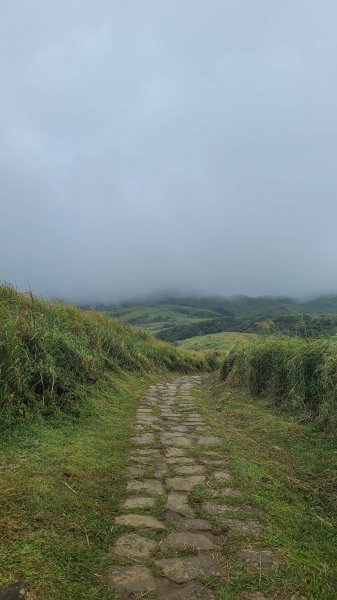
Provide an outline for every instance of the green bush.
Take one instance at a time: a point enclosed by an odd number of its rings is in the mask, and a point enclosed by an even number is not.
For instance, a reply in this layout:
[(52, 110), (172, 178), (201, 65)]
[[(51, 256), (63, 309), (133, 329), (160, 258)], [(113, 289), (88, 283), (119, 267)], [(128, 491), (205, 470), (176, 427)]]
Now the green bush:
[(265, 339), (246, 348), (228, 353), (221, 369), (221, 378), (244, 387), (255, 397), (263, 396), (271, 397), (277, 404), (288, 409), (294, 409), (298, 411), (307, 419), (315, 419), (320, 426), (329, 429), (333, 432), (337, 431), (337, 338), (308, 339), (291, 338), (275, 340)]

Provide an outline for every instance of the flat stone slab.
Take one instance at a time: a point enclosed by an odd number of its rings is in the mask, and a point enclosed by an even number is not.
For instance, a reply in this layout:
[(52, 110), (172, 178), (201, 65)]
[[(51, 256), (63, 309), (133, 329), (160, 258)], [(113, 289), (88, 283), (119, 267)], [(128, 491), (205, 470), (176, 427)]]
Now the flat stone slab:
[(114, 554), (128, 558), (135, 559), (148, 559), (158, 544), (154, 541), (150, 539), (142, 537), (136, 534), (130, 533), (119, 537), (114, 545), (111, 550)]
[(212, 477), (215, 481), (224, 482), (228, 482), (232, 480), (230, 473), (226, 471), (216, 471), (212, 473)]
[(139, 493), (146, 492), (150, 496), (156, 497), (157, 496), (164, 495), (164, 489), (162, 483), (155, 479), (151, 480), (144, 480), (140, 481), (136, 480), (129, 481), (127, 484), (127, 491), (130, 492)]
[(181, 532), (169, 534), (160, 546), (160, 549), (167, 550), (171, 548), (179, 550), (192, 547), (196, 549), (201, 551), (208, 550), (214, 550), (218, 547), (204, 534), (199, 533)]
[(137, 476), (142, 477), (144, 474), (144, 469), (141, 467), (136, 465), (132, 465), (126, 468), (129, 474), (133, 476)]
[(152, 497), (132, 496), (134, 497), (127, 498), (123, 504), (123, 508), (128, 509), (134, 509), (153, 508), (155, 504), (155, 499)]
[[(156, 449), (137, 449), (137, 455), (144, 456), (151, 456), (155, 457), (160, 458), (160, 452)], [(151, 433), (150, 435), (152, 435)]]
[(218, 598), (211, 589), (206, 588), (201, 585), (194, 583), (182, 586), (177, 590), (164, 596), (166, 600), (217, 600)]
[(172, 493), (168, 495), (166, 506), (167, 510), (173, 511), (186, 517), (195, 517), (195, 512), (189, 504), (187, 495)]
[(206, 502), (202, 503), (202, 509), (207, 512), (215, 516), (223, 515), (224, 514), (230, 512), (242, 512), (242, 508), (241, 507), (225, 504), (220, 504), (209, 502)]
[(132, 437), (131, 440), (132, 443), (137, 444), (144, 445), (148, 444), (152, 444), (154, 441), (154, 435), (150, 433), (149, 433), (141, 435)]
[(221, 524), (228, 528), (230, 532), (235, 533), (256, 534), (261, 532), (263, 528), (260, 522), (253, 520), (244, 520), (225, 518), (221, 518)]
[(176, 457), (171, 457), (167, 459), (167, 462), (172, 465), (176, 464), (181, 465), (190, 465), (195, 463), (195, 459), (190, 457), (184, 456), (180, 456)]
[(208, 576), (219, 576), (223, 575), (223, 571), (220, 567), (218, 562), (213, 557), (206, 555), (201, 556), (191, 556), (180, 558), (164, 559), (155, 561), (155, 565), (161, 568), (166, 576), (172, 581), (176, 583), (182, 583), (194, 580), (195, 579)]
[(186, 433), (188, 430), (188, 428), (186, 426), (182, 425), (176, 425), (170, 428), (172, 432), (182, 433)]
[(167, 478), (166, 483), (169, 488), (178, 491), (182, 491), (189, 492), (193, 490), (196, 486), (202, 484), (206, 480), (205, 476), (197, 475), (190, 476), (182, 477), (176, 476), (178, 477)]
[(216, 445), (221, 443), (221, 438), (213, 436), (200, 436), (197, 441), (198, 445)]
[(146, 567), (138, 565), (140, 566), (114, 566), (110, 568), (107, 574), (107, 584), (119, 593), (148, 593), (155, 590), (157, 586), (155, 579), (150, 570)]
[(192, 446), (192, 442), (189, 438), (183, 437), (176, 437), (169, 439), (165, 440), (165, 444), (168, 446), (174, 446), (180, 448), (189, 448)]
[(167, 513), (166, 518), (169, 522), (184, 531), (192, 531), (196, 532), (201, 531), (212, 531), (212, 524), (208, 521), (204, 519), (194, 518), (184, 518), (177, 514)]
[(266, 570), (278, 565), (282, 563), (280, 559), (275, 553), (267, 550), (260, 550), (256, 551), (252, 550), (245, 550), (240, 552), (240, 556), (247, 566), (256, 569), (260, 570), (261, 568)]
[(123, 515), (117, 516), (115, 520), (117, 524), (136, 528), (165, 529), (165, 525), (160, 521), (156, 518), (149, 515), (133, 514), (127, 514)]
[(200, 475), (204, 473), (205, 473), (205, 468), (203, 465), (199, 465), (196, 464), (194, 465), (177, 466), (174, 470), (177, 475)]
[(171, 447), (166, 450), (166, 457), (168, 458), (175, 457), (186, 456), (186, 452), (181, 448), (173, 447)]

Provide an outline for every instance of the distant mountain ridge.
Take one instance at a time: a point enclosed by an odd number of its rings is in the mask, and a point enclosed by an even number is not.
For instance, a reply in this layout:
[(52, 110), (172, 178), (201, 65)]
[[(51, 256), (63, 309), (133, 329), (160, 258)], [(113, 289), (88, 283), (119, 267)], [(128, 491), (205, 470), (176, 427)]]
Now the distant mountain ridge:
[[(189, 327), (198, 334), (212, 330), (223, 331), (222, 327), (230, 324), (225, 318), (231, 318), (230, 331), (234, 331), (232, 327), (239, 326), (239, 331), (247, 331), (241, 319), (248, 319), (254, 321), (267, 318), (276, 319), (300, 317), (302, 315), (317, 315), (328, 316), (337, 315), (337, 296), (321, 296), (304, 302), (286, 297), (266, 297), (233, 296), (228, 298), (218, 297), (199, 297), (195, 296), (179, 297), (171, 295), (167, 297), (152, 298), (135, 301), (127, 301), (117, 305), (107, 306), (101, 305), (92, 307), (112, 317), (122, 320), (146, 329), (157, 335), (166, 339), (176, 338), (181, 339), (177, 334), (179, 329)], [(172, 328), (176, 328), (172, 333), (172, 337), (166, 333)], [(255, 330), (254, 322), (248, 328)]]

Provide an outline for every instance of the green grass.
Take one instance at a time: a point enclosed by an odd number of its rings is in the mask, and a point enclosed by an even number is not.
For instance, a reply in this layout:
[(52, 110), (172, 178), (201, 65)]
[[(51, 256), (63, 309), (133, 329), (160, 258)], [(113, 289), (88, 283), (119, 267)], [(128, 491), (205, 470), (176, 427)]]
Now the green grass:
[(159, 372), (166, 369), (186, 371), (205, 368), (206, 364), (202, 357), (185, 352), (160, 342), (144, 331), (94, 311), (83, 311), (70, 304), (51, 302), (37, 298), (30, 294), (19, 293), (9, 286), (0, 286), (0, 430), (16, 425), (21, 420), (25, 421), (33, 415), (43, 415), (47, 417), (60, 411), (66, 411), (78, 416), (83, 408), (82, 386), (89, 383), (96, 384), (109, 372), (119, 373), (123, 371), (140, 373)]
[(108, 550), (121, 529), (114, 524), (114, 518), (125, 495), (129, 439), (138, 397), (158, 377), (129, 373), (107, 378), (94, 388), (89, 386), (87, 390), (87, 404), (90, 410), (87, 416), (75, 421), (67, 415), (62, 415), (49, 426), (33, 424), (19, 428), (2, 438), (0, 449), (1, 484), (0, 489), (1, 516), (0, 523), (0, 585), (21, 579), (25, 580), (39, 600), (82, 600), (91, 599), (108, 600), (116, 596), (104, 586), (104, 573), (112, 561)]
[(337, 430), (337, 338), (303, 340), (294, 338), (280, 339), (270, 339), (266, 338), (243, 349), (229, 351), (222, 366), (221, 375), (223, 379), (228, 379), (233, 383), (244, 387), (255, 397), (270, 397), (277, 404), (287, 410), (298, 411), (304, 420), (315, 420), (317, 425), (335, 434)]
[[(273, 597), (335, 600), (337, 584), (337, 494), (336, 490), (337, 444), (323, 432), (317, 431), (312, 424), (297, 423), (290, 415), (279, 412), (272, 402), (265, 399), (254, 400), (247, 394), (232, 387), (211, 375), (205, 389), (199, 392), (199, 402), (215, 434), (222, 438), (222, 446), (228, 458), (228, 468), (233, 476), (233, 486), (242, 491), (243, 497), (230, 499), (228, 503), (250, 505), (257, 512), (252, 518), (257, 518), (264, 524), (264, 532), (256, 537), (229, 538), (225, 543), (224, 552), (228, 559), (226, 564), (228, 583), (217, 588), (219, 598), (232, 600), (245, 591), (260, 590)], [(276, 551), (283, 561), (283, 565), (269, 573), (250, 572), (243, 569), (238, 558), (238, 552), (244, 548), (258, 548)]]
[(191, 351), (212, 351), (224, 353), (233, 348), (244, 348), (257, 341), (261, 337), (256, 334), (231, 333), (226, 332), (220, 333), (193, 337), (182, 341), (178, 343), (178, 346), (183, 349)]

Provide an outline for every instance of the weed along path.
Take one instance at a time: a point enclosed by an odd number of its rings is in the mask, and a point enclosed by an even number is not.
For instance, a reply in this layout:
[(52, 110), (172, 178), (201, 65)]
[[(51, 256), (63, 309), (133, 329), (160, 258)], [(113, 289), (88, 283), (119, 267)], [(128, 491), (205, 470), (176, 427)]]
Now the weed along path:
[[(235, 488), (231, 474), (226, 467), (226, 457), (222, 450), (221, 439), (215, 436), (199, 411), (192, 389), (201, 382), (198, 376), (183, 376), (171, 382), (151, 386), (145, 396), (140, 400), (131, 444), (127, 496), (113, 526), (119, 532), (111, 551), (111, 561), (105, 581), (121, 600), (128, 598), (140, 598), (178, 600), (229, 598), (243, 598), (259, 600), (267, 598), (259, 588), (262, 572), (270, 567), (277, 568), (279, 558), (267, 549), (252, 550), (250, 540), (260, 534), (263, 529), (252, 507), (240, 504), (240, 490)], [(230, 571), (226, 552), (232, 552), (234, 547), (242, 570), (255, 572), (251, 584), (236, 596), (229, 591), (228, 583), (231, 578), (240, 577), (240, 569), (237, 574)]]

